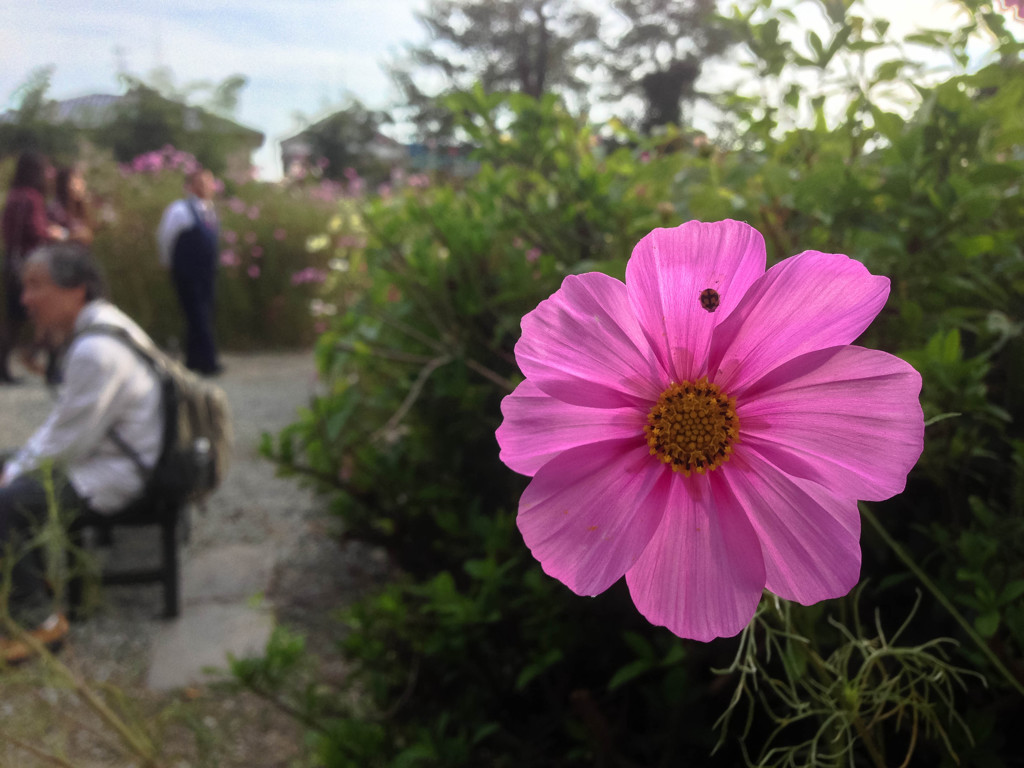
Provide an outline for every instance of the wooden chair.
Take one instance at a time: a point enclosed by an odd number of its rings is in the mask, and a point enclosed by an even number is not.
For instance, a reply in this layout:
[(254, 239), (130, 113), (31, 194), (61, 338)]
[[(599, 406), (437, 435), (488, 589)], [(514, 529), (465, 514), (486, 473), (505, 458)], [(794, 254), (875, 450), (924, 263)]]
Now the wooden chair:
[[(163, 588), (163, 617), (176, 618), (180, 612), (179, 530), (187, 532), (187, 502), (166, 497), (155, 498), (144, 495), (120, 512), (106, 514), (87, 509), (77, 516), (69, 532), (72, 548), (68, 559), (74, 558), (74, 550), (84, 546), (86, 529), (94, 530), (100, 543), (110, 543), (117, 528), (158, 527), (160, 536), (159, 563), (152, 567), (126, 570), (104, 570), (101, 580), (102, 585), (130, 585), (160, 583)], [(68, 602), (71, 616), (81, 615), (83, 595), (83, 577), (79, 569), (72, 566), (68, 568), (72, 575), (68, 583)]]

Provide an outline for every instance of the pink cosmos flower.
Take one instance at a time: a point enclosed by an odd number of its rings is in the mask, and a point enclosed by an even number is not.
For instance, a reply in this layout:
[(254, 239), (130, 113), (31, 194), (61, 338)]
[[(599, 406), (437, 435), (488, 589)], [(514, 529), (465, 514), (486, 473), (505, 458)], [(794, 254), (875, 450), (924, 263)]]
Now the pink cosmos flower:
[(314, 267), (308, 267), (292, 274), (291, 279), (292, 286), (308, 283), (323, 283), (327, 278), (327, 271)]
[(544, 570), (580, 595), (597, 595), (624, 575), (635, 605), (650, 621), (684, 637), (704, 640), (737, 634), (752, 617), (764, 589), (804, 605), (845, 594), (859, 581), (860, 561), (858, 499), (881, 500), (900, 493), (924, 446), (919, 374), (905, 362), (886, 353), (851, 345), (884, 306), (890, 282), (843, 255), (806, 251), (765, 271), (766, 255), (762, 235), (745, 223), (725, 221), (654, 230), (635, 247), (623, 282), (600, 273), (567, 276), (559, 290), (524, 317), (515, 356), (526, 378), (502, 403), (504, 420), (497, 432), (503, 462), (532, 479), (520, 500), (517, 526)]
[(247, 273), (250, 278), (254, 279), (259, 277), (261, 272), (259, 265), (250, 265), (247, 269)]

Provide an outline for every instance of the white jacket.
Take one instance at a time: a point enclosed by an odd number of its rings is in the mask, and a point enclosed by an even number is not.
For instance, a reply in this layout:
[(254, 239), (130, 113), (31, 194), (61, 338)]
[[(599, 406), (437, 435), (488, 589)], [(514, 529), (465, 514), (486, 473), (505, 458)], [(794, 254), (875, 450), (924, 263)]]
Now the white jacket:
[[(153, 466), (159, 457), (163, 431), (163, 416), (159, 381), (149, 366), (121, 341), (104, 334), (92, 334), (74, 340), (66, 354), (63, 371), (64, 376), (56, 404), (44, 423), (5, 466), (5, 477), (9, 480), (36, 468), (46, 459), (52, 459), (64, 468), (75, 491), (97, 512), (116, 512), (137, 497), (143, 489), (144, 479), (136, 463), (109, 437), (112, 429), (138, 456), (147, 467)], [(95, 299), (79, 312), (74, 328), (76, 334), (91, 324), (109, 324), (124, 328), (144, 345), (153, 344), (136, 323), (109, 302)]]

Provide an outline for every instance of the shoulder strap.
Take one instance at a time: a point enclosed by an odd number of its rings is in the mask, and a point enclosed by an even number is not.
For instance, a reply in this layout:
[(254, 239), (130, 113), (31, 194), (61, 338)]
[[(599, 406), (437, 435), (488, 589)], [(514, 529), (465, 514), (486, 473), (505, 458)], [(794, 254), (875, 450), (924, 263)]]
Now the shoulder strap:
[(161, 374), (160, 367), (154, 355), (143, 347), (125, 328), (109, 323), (95, 323), (87, 326), (74, 334), (68, 346), (77, 340), (88, 335), (102, 335), (117, 339), (130, 349), (153, 369), (154, 373), (160, 378)]
[(194, 221), (197, 226), (202, 227), (203, 223), (202, 218), (197, 210), (194, 198), (190, 197), (185, 197), (184, 201), (192, 215)]
[(187, 197), (185, 201), (192, 215), (196, 225), (202, 232), (212, 233), (215, 228), (210, 222), (209, 218), (201, 213), (199, 207), (199, 203), (197, 199), (193, 197)]
[[(148, 365), (162, 385), (165, 377), (155, 357), (148, 351), (124, 328), (110, 323), (95, 323), (87, 326), (74, 335), (68, 347), (82, 337), (92, 335), (102, 335), (119, 340)], [(148, 483), (155, 467), (147, 467), (136, 450), (129, 445), (112, 426), (107, 434), (111, 440), (137, 467), (141, 472), (144, 482)], [(166, 414), (167, 406), (167, 393), (163, 390), (160, 395), (164, 400), (165, 421), (163, 438), (161, 448), (161, 455), (165, 452), (172, 437), (171, 433), (170, 414)], [(156, 460), (159, 464), (160, 457)]]

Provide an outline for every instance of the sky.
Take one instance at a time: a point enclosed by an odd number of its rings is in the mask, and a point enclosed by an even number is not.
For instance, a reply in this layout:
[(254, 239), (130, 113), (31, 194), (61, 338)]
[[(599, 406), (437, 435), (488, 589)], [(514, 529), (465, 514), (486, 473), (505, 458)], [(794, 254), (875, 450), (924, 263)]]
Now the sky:
[[(428, 0), (0, 0), (0, 111), (15, 106), (13, 98), (18, 88), (37, 67), (55, 66), (48, 97), (62, 99), (97, 93), (121, 93), (117, 73), (122, 70), (144, 78), (156, 67), (170, 68), (177, 86), (200, 80), (218, 82), (239, 72), (249, 78), (236, 113), (236, 121), (265, 133), (265, 144), (253, 158), (265, 178), (280, 177), (279, 142), (307, 125), (297, 115), (316, 120), (342, 104), (346, 95), (354, 95), (373, 108), (390, 108), (398, 97), (381, 63), (400, 54), (406, 44), (425, 43), (426, 32), (413, 13), (425, 9)], [(949, 15), (942, 0), (866, 0), (868, 7), (893, 22), (894, 30), (908, 30), (915, 26), (940, 26)]]

